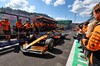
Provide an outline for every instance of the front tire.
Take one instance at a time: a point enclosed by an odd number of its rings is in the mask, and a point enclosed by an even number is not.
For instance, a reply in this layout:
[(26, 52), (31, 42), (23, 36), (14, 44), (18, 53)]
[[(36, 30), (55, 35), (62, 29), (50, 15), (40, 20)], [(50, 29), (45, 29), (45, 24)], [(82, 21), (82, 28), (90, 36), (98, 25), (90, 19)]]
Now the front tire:
[(54, 47), (54, 40), (51, 38), (50, 38), (45, 41), (45, 45), (48, 45), (48, 49), (49, 51), (53, 49)]

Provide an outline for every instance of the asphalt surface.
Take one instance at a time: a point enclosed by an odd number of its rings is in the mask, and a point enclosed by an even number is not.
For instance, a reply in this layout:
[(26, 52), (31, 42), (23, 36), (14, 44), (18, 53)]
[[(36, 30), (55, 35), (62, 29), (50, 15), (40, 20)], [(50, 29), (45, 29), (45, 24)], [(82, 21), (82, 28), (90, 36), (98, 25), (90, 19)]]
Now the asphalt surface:
[(73, 37), (72, 39), (73, 35), (77, 32), (71, 31), (67, 31), (66, 35), (66, 39), (62, 40), (58, 43), (57, 42), (57, 46), (55, 46), (53, 50), (49, 52), (48, 50), (44, 55), (40, 55), (28, 53), (23, 54), (19, 49), (18, 46), (13, 47), (2, 51), (0, 51), (0, 66), (66, 66), (66, 63), (69, 56), (72, 45), (74, 41)]

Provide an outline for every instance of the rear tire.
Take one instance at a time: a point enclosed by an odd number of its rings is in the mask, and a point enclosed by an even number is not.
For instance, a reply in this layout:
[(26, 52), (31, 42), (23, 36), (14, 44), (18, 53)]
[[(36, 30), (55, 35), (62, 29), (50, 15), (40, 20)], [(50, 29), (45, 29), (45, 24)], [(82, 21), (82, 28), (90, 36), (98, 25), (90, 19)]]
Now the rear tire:
[(48, 45), (48, 49), (49, 51), (53, 49), (54, 45), (54, 40), (51, 38), (50, 38), (45, 41), (45, 45)]

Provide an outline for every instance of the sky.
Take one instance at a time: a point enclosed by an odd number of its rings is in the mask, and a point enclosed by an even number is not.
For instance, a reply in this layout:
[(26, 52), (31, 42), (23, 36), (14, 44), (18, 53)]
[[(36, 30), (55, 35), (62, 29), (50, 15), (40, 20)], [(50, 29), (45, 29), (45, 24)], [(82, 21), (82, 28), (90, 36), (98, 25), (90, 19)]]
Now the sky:
[[(52, 17), (57, 20), (72, 20), (72, 22), (79, 23), (85, 22), (85, 21), (89, 19), (90, 15), (90, 12), (91, 14), (93, 8), (96, 4), (100, 2), (100, 0), (0, 0), (0, 7), (10, 7), (10, 8), (23, 10), (34, 13), (34, 12), (46, 14)], [(75, 12), (76, 14), (76, 19), (75, 16)]]

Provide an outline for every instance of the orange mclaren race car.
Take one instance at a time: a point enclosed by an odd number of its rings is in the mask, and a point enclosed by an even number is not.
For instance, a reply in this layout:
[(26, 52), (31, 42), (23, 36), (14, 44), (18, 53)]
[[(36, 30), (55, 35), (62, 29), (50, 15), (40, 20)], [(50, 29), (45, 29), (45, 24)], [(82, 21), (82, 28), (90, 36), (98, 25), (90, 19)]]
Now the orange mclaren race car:
[(40, 35), (35, 36), (37, 35), (33, 35), (30, 37), (31, 38), (27, 40), (29, 41), (24, 41), (24, 40), (20, 42), (20, 48), (22, 52), (25, 52), (39, 54), (44, 54), (44, 52), (46, 52), (48, 50), (52, 50), (55, 44), (57, 44), (58, 40), (59, 42), (61, 38), (65, 38), (65, 33), (64, 33), (57, 31), (53, 30), (55, 31), (45, 32), (41, 32)]

